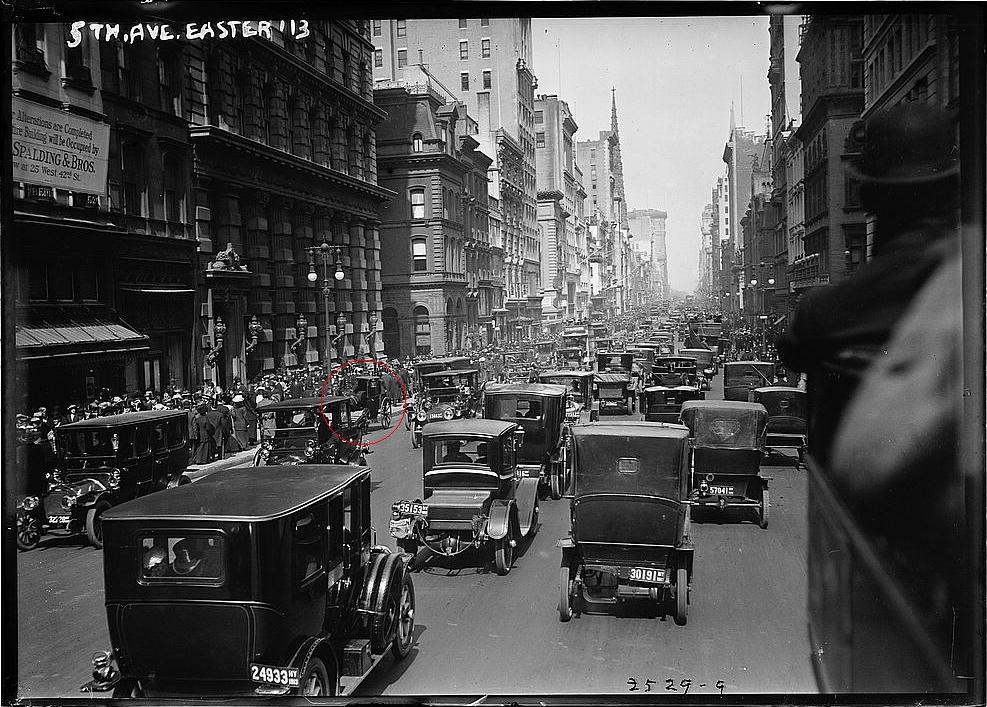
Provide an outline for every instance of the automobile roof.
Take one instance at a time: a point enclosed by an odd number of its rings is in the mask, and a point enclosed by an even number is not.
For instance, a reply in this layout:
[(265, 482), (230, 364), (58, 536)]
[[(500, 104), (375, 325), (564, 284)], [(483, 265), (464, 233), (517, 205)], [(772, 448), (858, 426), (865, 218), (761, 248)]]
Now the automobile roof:
[(130, 412), (82, 420), (77, 422), (60, 425), (57, 429), (62, 431), (66, 430), (99, 429), (181, 416), (187, 416), (188, 411), (184, 409), (176, 410), (156, 410)]
[(287, 399), (269, 404), (257, 409), (261, 412), (268, 412), (287, 409), (296, 409), (306, 407), (316, 407), (328, 405), (342, 401), (351, 401), (350, 396), (334, 396), (318, 397), (314, 396), (312, 397)]
[(497, 437), (513, 428), (519, 426), (515, 423), (497, 420), (477, 418), (459, 420), (431, 422), (423, 428), (423, 436), (474, 436)]
[(370, 467), (350, 465), (305, 464), (307, 465), (243, 467), (219, 471), (199, 481), (143, 496), (107, 510), (102, 517), (104, 521), (146, 519), (205, 519), (258, 521), (284, 516), (312, 502), (329, 497), (341, 491), (357, 478), (371, 475)]
[(593, 376), (595, 372), (573, 369), (570, 370), (560, 369), (550, 371), (540, 372), (538, 377), (545, 377), (543, 378), (554, 377), (568, 376), (573, 377), (586, 377)]
[(764, 361), (745, 360), (743, 361), (731, 361), (724, 364), (726, 366), (733, 366), (737, 367), (745, 365), (766, 366), (775, 366), (774, 362)]
[(688, 428), (684, 425), (671, 423), (658, 423), (637, 421), (603, 423), (599, 422), (578, 424), (571, 426), (573, 434), (581, 437), (604, 436), (616, 436), (621, 437), (628, 436), (658, 438), (687, 438), (689, 434)]
[(419, 377), (424, 378), (440, 378), (450, 376), (454, 376), (479, 373), (478, 369), (446, 369), (448, 370), (439, 371), (423, 374)]
[(784, 392), (788, 393), (795, 392), (807, 395), (806, 391), (800, 389), (792, 386), (766, 386), (754, 389), (754, 391), (759, 393), (776, 392)]
[(718, 400), (694, 400), (684, 402), (682, 408), (683, 412), (693, 408), (712, 409), (720, 409), (724, 410), (728, 409), (740, 411), (762, 411), (767, 414), (766, 408), (762, 404), (740, 401)]
[(565, 395), (568, 389), (564, 386), (560, 385), (537, 383), (506, 383), (502, 384), (488, 384), (484, 389), (484, 393), (488, 395), (493, 394), (534, 394), (544, 396), (560, 397)]
[(657, 385), (644, 388), (644, 393), (674, 390), (697, 391), (700, 389), (695, 386), (666, 386)]
[(631, 377), (629, 373), (605, 372), (598, 372), (594, 374), (594, 382), (608, 384), (625, 383), (629, 381)]

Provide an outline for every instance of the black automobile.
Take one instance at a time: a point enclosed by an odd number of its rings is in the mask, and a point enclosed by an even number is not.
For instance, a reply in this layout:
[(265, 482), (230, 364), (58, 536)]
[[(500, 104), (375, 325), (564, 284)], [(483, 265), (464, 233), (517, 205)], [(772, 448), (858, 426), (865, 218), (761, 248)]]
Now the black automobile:
[(89, 543), (98, 549), (103, 545), (101, 520), (105, 511), (120, 503), (173, 486), (190, 482), (185, 474), (189, 458), (187, 413), (182, 410), (134, 412), (94, 418), (60, 426), (55, 430), (56, 452), (55, 464), (43, 494), (26, 496), (17, 506), (17, 545), (20, 550), (36, 548), (45, 533), (66, 535), (84, 533)]
[(569, 395), (567, 399), (566, 421), (572, 425), (579, 422), (594, 421), (599, 419), (599, 403), (594, 396), (594, 373), (590, 371), (567, 370), (546, 371), (539, 373), (539, 382), (548, 384), (563, 385), (569, 389)]
[(254, 466), (301, 464), (365, 464), (366, 445), (362, 441), (368, 425), (367, 415), (363, 410), (352, 410), (352, 399), (348, 396), (331, 396), (283, 400), (258, 409), (261, 420), (261, 444), (254, 456)]
[(478, 384), (479, 371), (475, 369), (456, 369), (439, 371), (421, 375), (419, 388), (414, 411), (411, 417), (411, 441), (414, 448), (420, 447), (424, 426), (434, 421), (446, 421), (473, 417), (478, 412), (480, 395)]
[(559, 385), (526, 383), (522, 384), (488, 384), (484, 391), (484, 417), (488, 419), (501, 420), (518, 424), (524, 431), (524, 441), (517, 453), (518, 465), (527, 476), (537, 475), (542, 485), (547, 488), (552, 499), (559, 500), (569, 485), (568, 442), (569, 427), (566, 423), (566, 414), (568, 407), (569, 388)]
[(691, 400), (701, 400), (705, 398), (705, 393), (695, 386), (686, 386), (649, 386), (642, 391), (640, 408), (644, 415), (645, 421), (655, 422), (678, 423), (681, 407), (684, 402)]
[(797, 449), (799, 461), (803, 461), (807, 445), (807, 393), (794, 387), (786, 386), (768, 386), (754, 389), (752, 393), (752, 402), (763, 404), (768, 413), (766, 433), (766, 446), (770, 449)]
[(523, 445), (524, 429), (516, 423), (496, 420), (475, 419), (432, 423), (425, 429), (423, 440), (423, 495), (415, 500), (401, 500), (393, 503), (390, 532), (404, 551), (415, 556), (422, 547), (434, 555), (454, 556), (476, 549), (492, 551), (496, 574), (506, 575), (512, 567), (516, 545), (524, 538), (533, 535), (537, 528), (539, 479), (537, 473), (529, 476), (518, 463), (518, 451)]
[(601, 414), (609, 412), (621, 412), (633, 415), (636, 407), (637, 389), (637, 381), (632, 375), (634, 354), (627, 352), (597, 352), (597, 370), (594, 376), (595, 398), (599, 400)]
[(118, 506), (104, 516), (104, 578), (106, 611), (112, 650), (93, 655), (93, 679), (82, 689), (127, 697), (176, 698), (185, 703), (199, 696), (321, 696), (350, 693), (388, 651), (401, 660), (413, 644), (415, 598), (413, 582), (407, 571), (407, 556), (376, 545), (371, 522), (371, 469), (351, 466), (299, 465), (226, 470), (187, 486)]
[(694, 549), (690, 539), (690, 505), (688, 500), (689, 454), (689, 432), (684, 426), (634, 422), (580, 424), (573, 427), (573, 498), (570, 511), (570, 534), (558, 541), (562, 554), (559, 588), (559, 619), (564, 622), (581, 613), (609, 613), (626, 603), (652, 604), (661, 616), (671, 612), (677, 624), (686, 624), (693, 569)]
[(767, 528), (770, 504), (767, 478), (760, 475), (760, 465), (766, 454), (765, 439), (768, 413), (762, 404), (717, 400), (698, 400), (683, 403), (679, 419), (689, 428), (693, 452), (690, 499), (694, 506), (722, 511), (728, 508), (746, 508), (755, 510), (760, 528)]
[(771, 362), (759, 361), (735, 361), (725, 363), (723, 367), (724, 375), (724, 399), (745, 402), (751, 399), (752, 391), (757, 388), (770, 386), (774, 385), (775, 369), (775, 364)]

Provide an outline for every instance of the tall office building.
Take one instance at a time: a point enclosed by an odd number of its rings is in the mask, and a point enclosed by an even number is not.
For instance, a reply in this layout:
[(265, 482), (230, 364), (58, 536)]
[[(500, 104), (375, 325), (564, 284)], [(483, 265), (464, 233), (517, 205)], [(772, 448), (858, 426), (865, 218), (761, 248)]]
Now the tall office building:
[(378, 87), (406, 79), (407, 69), (418, 72), (418, 65), (466, 106), (469, 114), (477, 120), (479, 150), (495, 159), (489, 169), (490, 195), (499, 201), (506, 274), (507, 337), (530, 337), (537, 331), (541, 308), (541, 257), (538, 231), (534, 126), (534, 93), (537, 83), (532, 71), (531, 19), (515, 18), (481, 18), (477, 19), (372, 20), (372, 40), (374, 44), (374, 79)]

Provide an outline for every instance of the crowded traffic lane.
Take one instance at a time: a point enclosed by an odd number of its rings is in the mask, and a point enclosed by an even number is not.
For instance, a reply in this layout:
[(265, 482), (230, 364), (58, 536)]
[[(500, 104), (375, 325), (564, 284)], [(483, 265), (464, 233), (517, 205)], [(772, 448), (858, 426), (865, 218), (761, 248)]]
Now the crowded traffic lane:
[[(414, 575), (417, 592), (417, 645), (404, 662), (395, 666), (389, 657), (360, 689), (360, 695), (632, 692), (659, 691), (684, 693), (801, 692), (814, 690), (805, 631), (805, 480), (803, 472), (785, 464), (765, 468), (772, 481), (771, 527), (762, 531), (753, 522), (721, 523), (715, 517), (692, 525), (697, 564), (687, 626), (648, 617), (583, 616), (563, 625), (557, 618), (559, 551), (554, 542), (569, 531), (568, 501), (542, 500), (539, 530), (531, 542), (522, 545), (511, 574), (503, 578), (468, 557), (461, 562), (433, 562)], [(48, 538), (38, 550), (18, 556), (19, 685), (22, 697), (72, 697), (89, 677), (90, 653), (109, 647), (102, 588), (102, 554), (76, 540)], [(401, 431), (375, 447), (367, 462), (375, 469), (372, 510), (378, 543), (394, 546), (386, 530), (393, 500), (421, 496), (421, 451), (412, 449), (408, 434)]]

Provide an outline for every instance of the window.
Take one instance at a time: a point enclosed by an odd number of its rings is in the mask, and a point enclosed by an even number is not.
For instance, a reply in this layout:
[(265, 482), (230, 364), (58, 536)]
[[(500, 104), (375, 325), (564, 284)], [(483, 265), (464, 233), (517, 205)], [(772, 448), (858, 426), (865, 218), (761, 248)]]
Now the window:
[[(88, 64), (89, 48), (88, 35), (84, 34), (82, 40), (76, 47), (72, 48), (65, 46), (65, 77), (85, 85), (91, 85), (91, 77)], [(70, 40), (69, 33), (69, 25), (65, 24), (64, 28), (66, 41)]]
[(217, 533), (199, 533), (192, 535), (175, 536), (169, 533), (156, 533), (140, 537), (141, 573), (139, 580), (140, 584), (178, 583), (220, 585), (225, 582), (225, 552), (223, 536)]
[(469, 76), (468, 72), (461, 72), (461, 90), (465, 91), (469, 91)]
[(399, 68), (403, 68), (407, 66), (407, 49), (397, 49), (397, 64)]
[(489, 18), (481, 18), (480, 21), (480, 25), (483, 26), (489, 26)]
[(488, 37), (481, 40), (481, 54), (482, 58), (490, 58), (491, 54), (491, 41)]
[(537, 109), (534, 113), (534, 124), (541, 124), (544, 122), (544, 118), (543, 111)]
[(406, 37), (406, 20), (396, 20), (396, 37)]
[(462, 29), (466, 29), (467, 27), (467, 19), (459, 19), (459, 28)]
[(323, 568), (323, 559), (325, 555), (325, 545), (327, 538), (327, 507), (323, 504), (318, 504), (296, 516), (293, 524), (294, 528), (292, 547), (292, 561), (295, 584), (300, 585), (321, 574)]
[(413, 314), (415, 326), (415, 351), (416, 355), (430, 355), (431, 349), (429, 312), (427, 308), (419, 305), (414, 310)]
[(413, 146), (412, 146), (413, 152), (418, 153), (422, 152), (423, 148), (423, 139), (421, 133), (415, 133), (412, 137)]
[(410, 190), (411, 210), (411, 217), (414, 219), (425, 219), (425, 190), (419, 188)]
[(182, 116), (181, 71), (176, 72), (176, 57), (168, 52), (163, 52), (159, 49), (157, 60), (157, 69), (158, 75), (160, 108), (164, 111), (176, 116)]
[(383, 66), (382, 49), (376, 48), (374, 51), (374, 67), (379, 68)]
[(145, 179), (143, 177), (143, 151), (138, 143), (133, 141), (122, 141), (120, 148), (120, 171), (123, 182), (123, 209), (125, 213), (138, 216), (144, 216), (143, 200)]
[(491, 74), (491, 70), (484, 70), (482, 75), (483, 77), (483, 89), (491, 89), (492, 83)]
[(372, 20), (372, 32), (373, 36), (382, 36), (382, 25), (381, 20)]
[(182, 159), (174, 154), (169, 154), (164, 157), (163, 164), (164, 220), (175, 222), (185, 222), (184, 213), (184, 191), (182, 181)]
[(412, 240), (413, 272), (426, 272), (428, 268), (427, 265), (427, 248), (425, 238), (416, 238)]
[(469, 54), (468, 41), (463, 39), (459, 44), (460, 60), (466, 60), (469, 58)]
[(31, 66), (41, 69), (45, 69), (44, 36), (44, 25), (32, 23), (14, 23), (16, 50), (16, 56), (17, 60)]
[(545, 132), (540, 132), (536, 134), (536, 147), (541, 148), (545, 147)]

